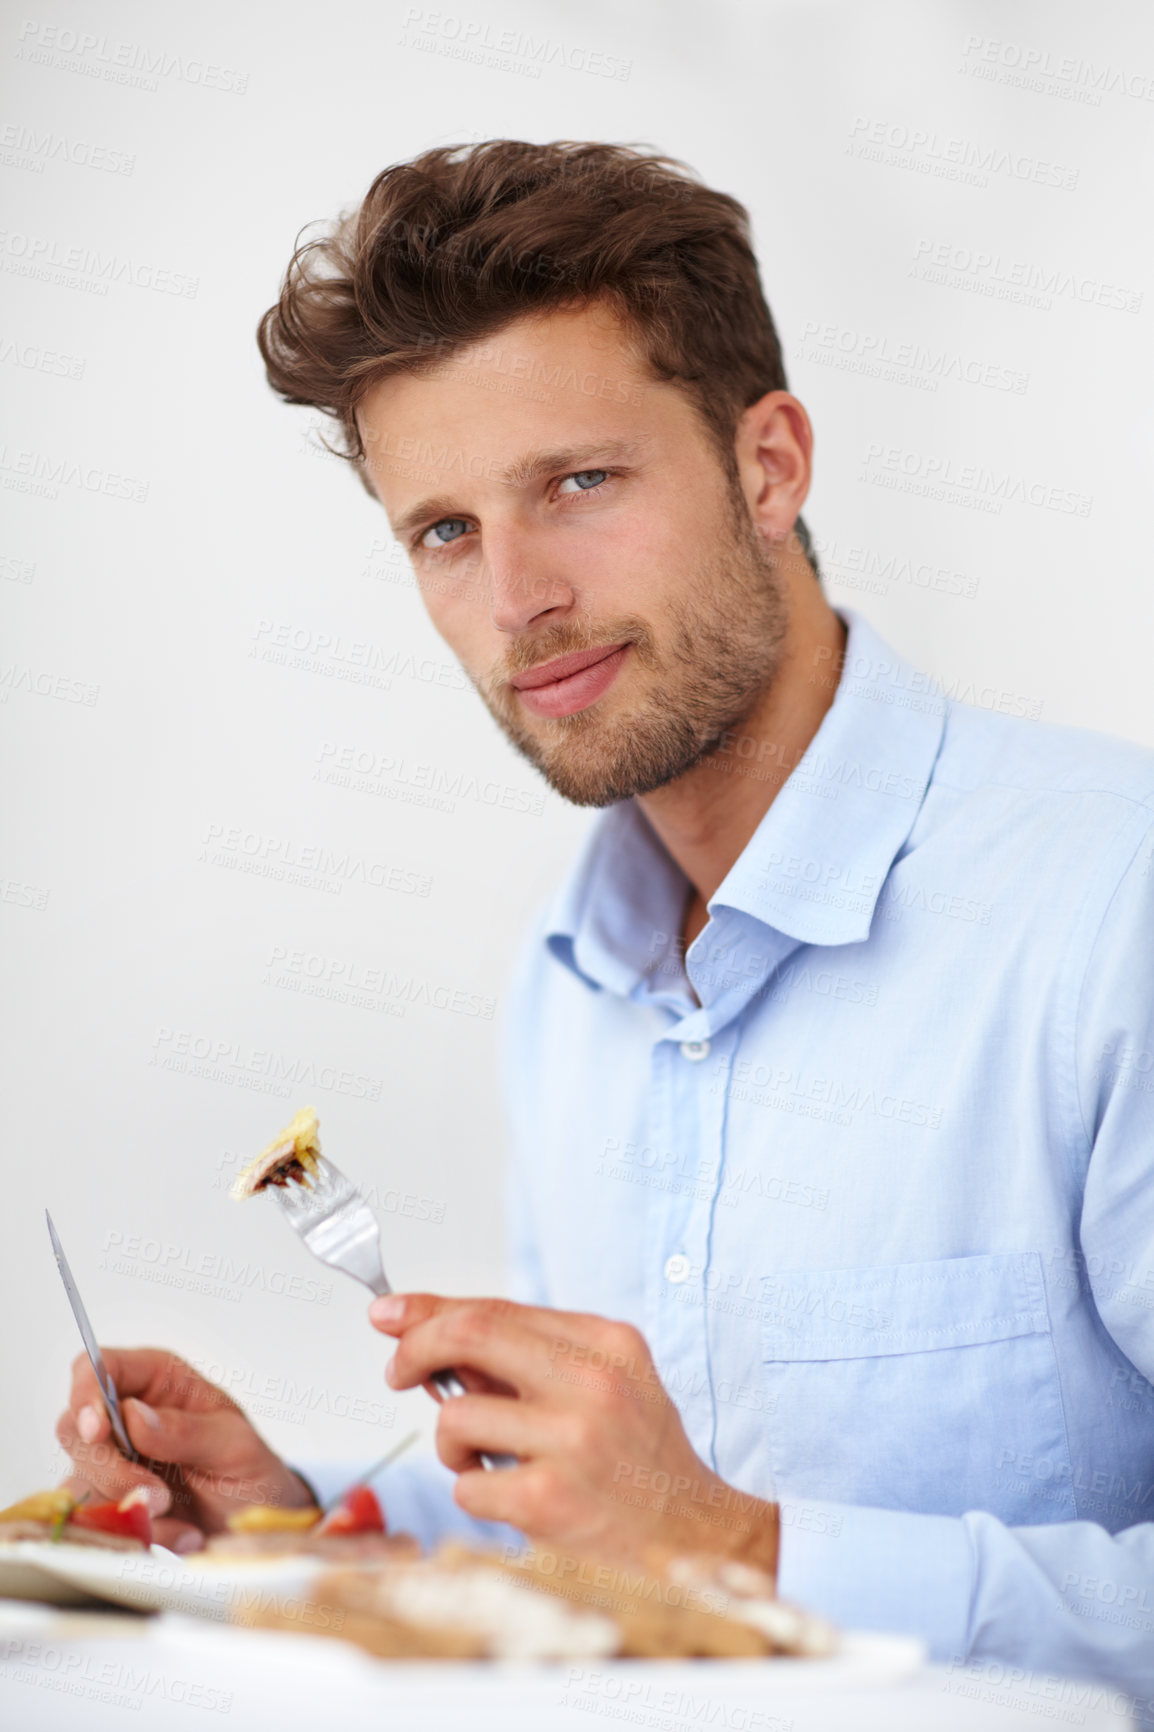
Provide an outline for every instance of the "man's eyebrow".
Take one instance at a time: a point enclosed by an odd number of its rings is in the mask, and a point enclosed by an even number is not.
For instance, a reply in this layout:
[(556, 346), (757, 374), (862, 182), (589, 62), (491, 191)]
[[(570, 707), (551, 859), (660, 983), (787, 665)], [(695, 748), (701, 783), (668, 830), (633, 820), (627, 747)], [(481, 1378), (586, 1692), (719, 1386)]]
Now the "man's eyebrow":
[(591, 442), (580, 446), (533, 451), (507, 465), (505, 478), (512, 486), (519, 486), (538, 478), (543, 473), (579, 470), (593, 458), (604, 458), (608, 463), (626, 462), (637, 459), (649, 443), (647, 439), (632, 438)]
[[(609, 465), (632, 461), (640, 457), (650, 441), (636, 438), (631, 440), (608, 439), (583, 445), (531, 451), (509, 463), (500, 479), (512, 487), (525, 486), (544, 474), (577, 471), (598, 459)], [(422, 526), (459, 513), (459, 506), (453, 496), (446, 492), (426, 497), (399, 515), (392, 525), (394, 537), (400, 541)]]
[(442, 518), (454, 515), (454, 502), (448, 494), (427, 497), (392, 521), (391, 525), (395, 540), (403, 540), (424, 524), (431, 524)]

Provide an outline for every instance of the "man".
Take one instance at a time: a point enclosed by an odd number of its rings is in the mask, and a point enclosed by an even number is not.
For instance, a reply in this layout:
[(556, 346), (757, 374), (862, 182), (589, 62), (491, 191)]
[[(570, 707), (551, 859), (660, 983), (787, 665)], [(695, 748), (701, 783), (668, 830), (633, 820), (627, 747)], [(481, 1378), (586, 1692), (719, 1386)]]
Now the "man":
[[(660, 159), (604, 145), (492, 143), (430, 153), (381, 174), (358, 211), (298, 252), (260, 334), (270, 380), (283, 397), (333, 415), (344, 453), (387, 512), (437, 626), (507, 735), (566, 799), (607, 809), (565, 885), (536, 921), (517, 968), (508, 1033), (514, 1286), (520, 1303), (413, 1295), (374, 1301), (371, 1321), (399, 1344), (386, 1376), (399, 1389), (461, 1366), (471, 1392), (442, 1406), (437, 1438), (459, 1510), (559, 1545), (632, 1560), (653, 1546), (726, 1552), (776, 1571), (781, 1591), (852, 1624), (919, 1630), (944, 1659), (990, 1657), (1112, 1680), (1142, 1699), (1154, 1689), (1154, 1201), (1149, 1180), (1154, 1143), (1154, 757), (1132, 746), (955, 705), (821, 590), (800, 513), (811, 481), (812, 430), (786, 380), (741, 207)], [(174, 1465), (181, 1503), (161, 1535), (186, 1546), (221, 1525), (237, 1494), (302, 1502), (309, 1493), (227, 1400), (167, 1353), (109, 1352), (139, 1450)], [(82, 1476), (109, 1492), (146, 1482), (165, 1509), (169, 1490), (116, 1455), (85, 1363), (58, 1432)], [(394, 1521), (430, 1534), (448, 1519), (431, 1474), (397, 1472), (382, 1487)], [(518, 1467), (486, 1473), (479, 1451), (513, 1452)]]

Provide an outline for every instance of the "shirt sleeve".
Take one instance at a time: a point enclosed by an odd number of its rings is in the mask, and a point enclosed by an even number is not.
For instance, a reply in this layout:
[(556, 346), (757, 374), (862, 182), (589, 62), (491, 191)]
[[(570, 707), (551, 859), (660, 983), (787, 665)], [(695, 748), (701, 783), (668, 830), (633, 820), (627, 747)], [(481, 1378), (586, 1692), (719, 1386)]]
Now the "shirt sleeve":
[(1110, 1705), (1142, 1726), (1154, 1726), (1154, 1524), (1141, 1524), (1115, 1535), (1088, 1521), (1011, 1529), (986, 1512), (944, 1517), (828, 1503), (784, 1501), (778, 1592), (850, 1628), (908, 1632), (927, 1641), (931, 1658), (958, 1672), (1005, 1682), (1008, 1667), (1041, 1680), (1087, 1680), (1115, 1693), (1074, 1700)]
[[(1140, 1523), (1116, 1533), (1087, 1520), (1011, 1528), (984, 1511), (953, 1518), (826, 1503), (782, 1504), (780, 1592), (845, 1624), (922, 1635), (935, 1659), (971, 1673), (995, 1662), (1059, 1679), (1085, 1679), (1119, 1694), (1108, 1703), (1143, 1726), (1154, 1726), (1154, 1523)], [(1150, 1485), (1154, 1489), (1154, 833), (1149, 810), (1139, 808), (1102, 873), (1110, 881), (1102, 892), (1072, 1014), (1072, 1073), (1058, 1087), (1075, 1088), (1085, 1170), (1079, 1253), (1088, 1291), (1109, 1334), (1134, 1368), (1128, 1387), (1145, 1394), (1150, 1416)], [(1069, 1698), (1081, 1706), (1099, 1697)]]

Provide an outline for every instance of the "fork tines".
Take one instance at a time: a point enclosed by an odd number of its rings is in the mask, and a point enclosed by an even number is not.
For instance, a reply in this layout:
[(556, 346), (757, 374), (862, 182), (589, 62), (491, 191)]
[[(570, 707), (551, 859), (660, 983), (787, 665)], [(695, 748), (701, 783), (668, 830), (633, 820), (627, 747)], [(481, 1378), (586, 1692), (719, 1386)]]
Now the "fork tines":
[(287, 1184), (267, 1187), (274, 1191), (283, 1213), (312, 1254), (329, 1266), (340, 1269), (378, 1293), (391, 1291), (381, 1265), (379, 1227), (365, 1198), (327, 1158), (317, 1152), (314, 1172), (305, 1180), (290, 1180)]
[(305, 1180), (289, 1179), (283, 1184), (270, 1184), (265, 1188), (272, 1192), (289, 1220), (298, 1230), (315, 1224), (351, 1201), (361, 1201), (359, 1194), (348, 1179), (324, 1156), (318, 1153), (313, 1156), (316, 1171)]

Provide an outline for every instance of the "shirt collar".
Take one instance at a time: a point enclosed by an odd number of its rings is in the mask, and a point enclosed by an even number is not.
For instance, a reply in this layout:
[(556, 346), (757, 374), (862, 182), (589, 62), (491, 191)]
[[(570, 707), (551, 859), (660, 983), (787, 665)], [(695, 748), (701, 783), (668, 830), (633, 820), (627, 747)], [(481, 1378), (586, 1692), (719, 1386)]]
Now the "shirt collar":
[[(839, 945), (867, 939), (880, 889), (913, 826), (928, 786), (944, 729), (945, 700), (933, 681), (897, 654), (859, 614), (847, 608), (838, 610), (848, 629), (844, 664), (833, 701), (807, 750), (778, 793), (749, 842), (708, 904), (710, 914), (731, 908), (798, 942)], [(554, 955), (589, 983), (626, 996), (667, 954), (671, 937), (679, 931), (689, 885), (633, 800), (611, 807), (595, 825), (548, 911), (543, 937)], [(730, 758), (733, 775), (757, 769), (734, 752)]]
[(689, 881), (665, 850), (634, 800), (611, 807), (593, 828), (550, 909), (543, 935), (552, 953), (590, 984), (625, 995), (667, 954), (672, 938), (680, 932)]

